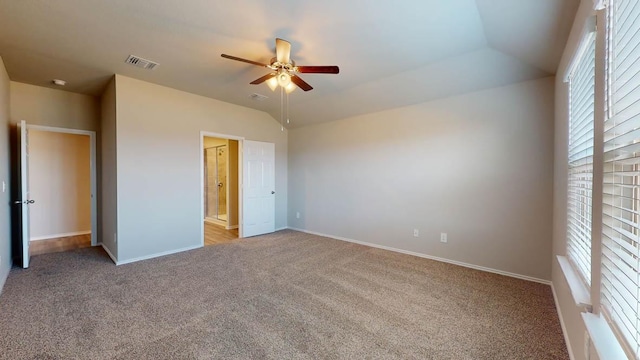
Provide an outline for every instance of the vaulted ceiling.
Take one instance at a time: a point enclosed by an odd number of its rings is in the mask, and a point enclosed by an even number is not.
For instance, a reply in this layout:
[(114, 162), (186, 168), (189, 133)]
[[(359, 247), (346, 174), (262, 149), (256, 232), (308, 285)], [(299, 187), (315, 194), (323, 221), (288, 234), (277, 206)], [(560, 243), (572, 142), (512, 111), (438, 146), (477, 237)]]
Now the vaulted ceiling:
[[(554, 75), (580, 0), (434, 0), (394, 1), (344, 0), (305, 1), (299, 0), (183, 0), (132, 1), (128, 0), (0, 0), (0, 54), (13, 81), (53, 87), (51, 80), (56, 78), (68, 81), (65, 90), (99, 96), (111, 75), (119, 74), (268, 112), (278, 120), (280, 112), (279, 93), (271, 92), (266, 85), (248, 85), (251, 81), (265, 74), (267, 69), (221, 58), (224, 53), (268, 63), (274, 55), (274, 39), (279, 36), (292, 42), (292, 58), (300, 65), (340, 65), (340, 75), (301, 74), (302, 78), (315, 88), (308, 93), (297, 89), (290, 97), (290, 118), (294, 127), (392, 108), (547, 76)], [(130, 53), (160, 63), (154, 71), (137, 68), (123, 62)], [(269, 96), (264, 102), (249, 98), (253, 92)]]

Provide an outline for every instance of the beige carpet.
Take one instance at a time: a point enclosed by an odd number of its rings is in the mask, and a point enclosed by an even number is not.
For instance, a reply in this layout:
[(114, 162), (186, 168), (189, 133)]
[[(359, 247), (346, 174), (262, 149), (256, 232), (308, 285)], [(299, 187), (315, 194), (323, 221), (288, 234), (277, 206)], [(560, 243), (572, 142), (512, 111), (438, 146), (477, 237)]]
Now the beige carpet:
[(282, 231), (277, 233), (117, 267), (97, 248), (35, 256), (29, 270), (13, 269), (0, 296), (0, 359), (366, 359), (568, 359), (551, 292), (548, 286), (292, 231)]

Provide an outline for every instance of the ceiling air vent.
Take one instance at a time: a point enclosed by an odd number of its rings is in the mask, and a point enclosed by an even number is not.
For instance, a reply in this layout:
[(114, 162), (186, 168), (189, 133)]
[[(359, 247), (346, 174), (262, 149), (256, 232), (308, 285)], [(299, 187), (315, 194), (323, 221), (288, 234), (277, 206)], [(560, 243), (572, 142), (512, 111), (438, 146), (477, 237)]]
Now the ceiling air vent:
[(151, 70), (158, 66), (159, 64), (155, 62), (133, 55), (129, 55), (125, 62), (128, 64), (134, 65), (134, 66), (149, 70)]
[(259, 101), (263, 101), (268, 98), (267, 96), (256, 93), (254, 93), (249, 96), (252, 100)]

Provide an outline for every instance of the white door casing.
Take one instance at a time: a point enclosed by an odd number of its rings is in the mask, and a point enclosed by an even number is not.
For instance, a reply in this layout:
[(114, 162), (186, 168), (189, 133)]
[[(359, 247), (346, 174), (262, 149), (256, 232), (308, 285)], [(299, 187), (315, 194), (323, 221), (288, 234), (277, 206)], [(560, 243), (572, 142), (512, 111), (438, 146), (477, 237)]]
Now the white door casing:
[(242, 237), (247, 237), (274, 232), (275, 230), (275, 175), (274, 170), (275, 166), (275, 144), (271, 143), (245, 140), (243, 143), (243, 221), (242, 225), (243, 233)]

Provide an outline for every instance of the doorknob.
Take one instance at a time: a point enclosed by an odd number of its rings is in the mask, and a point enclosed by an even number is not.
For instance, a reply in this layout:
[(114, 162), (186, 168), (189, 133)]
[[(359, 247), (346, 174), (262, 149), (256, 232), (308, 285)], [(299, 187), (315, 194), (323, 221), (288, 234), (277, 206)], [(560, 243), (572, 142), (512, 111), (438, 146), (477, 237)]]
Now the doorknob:
[(275, 194), (275, 191), (271, 191), (271, 194)]
[(26, 201), (27, 204), (31, 204), (35, 203), (35, 200), (30, 200)]
[(35, 200), (27, 200), (25, 201), (18, 200), (14, 201), (14, 204), (31, 204), (35, 203)]

